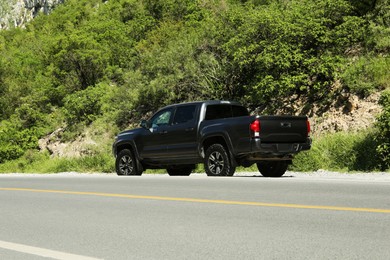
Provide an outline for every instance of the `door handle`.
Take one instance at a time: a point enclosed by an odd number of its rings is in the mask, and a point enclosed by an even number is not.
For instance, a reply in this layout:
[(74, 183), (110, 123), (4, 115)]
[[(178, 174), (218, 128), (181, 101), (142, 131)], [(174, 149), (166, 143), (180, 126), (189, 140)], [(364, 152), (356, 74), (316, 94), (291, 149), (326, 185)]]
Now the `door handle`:
[(193, 131), (195, 129), (192, 127), (188, 128), (185, 129), (186, 132)]
[(165, 130), (158, 133), (162, 135), (164, 134), (167, 134), (169, 132)]

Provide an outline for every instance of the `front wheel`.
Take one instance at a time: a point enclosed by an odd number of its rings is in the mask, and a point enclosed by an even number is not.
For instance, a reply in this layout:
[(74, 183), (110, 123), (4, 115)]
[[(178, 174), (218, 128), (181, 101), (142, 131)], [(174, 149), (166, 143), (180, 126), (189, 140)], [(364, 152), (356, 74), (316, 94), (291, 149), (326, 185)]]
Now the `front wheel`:
[(257, 167), (260, 173), (265, 177), (279, 177), (283, 176), (287, 169), (288, 165), (286, 161), (263, 161), (265, 162), (261, 162), (257, 163)]
[(123, 149), (125, 150), (120, 151), (116, 158), (116, 163), (115, 163), (117, 175), (141, 175), (143, 171), (138, 170), (136, 160), (132, 152), (128, 149)]
[(235, 167), (232, 165), (228, 155), (227, 151), (223, 145), (219, 144), (212, 144), (207, 150), (205, 156), (205, 160), (204, 164), (206, 173), (209, 176), (231, 176), (233, 175), (235, 171)]

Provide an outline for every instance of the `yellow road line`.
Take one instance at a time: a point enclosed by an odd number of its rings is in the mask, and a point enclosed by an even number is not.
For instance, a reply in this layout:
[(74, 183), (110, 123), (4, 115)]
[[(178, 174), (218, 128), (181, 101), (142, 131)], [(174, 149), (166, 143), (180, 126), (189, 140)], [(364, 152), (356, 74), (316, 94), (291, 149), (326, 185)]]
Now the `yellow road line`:
[(31, 189), (27, 188), (0, 188), (0, 190), (7, 191), (24, 191), (28, 192), (49, 193), (65, 194), (74, 195), (85, 195), (107, 197), (114, 197), (136, 199), (146, 199), (151, 200), (172, 201), (191, 202), (204, 203), (219, 204), (236, 205), (245, 205), (250, 206), (271, 207), (291, 208), (302, 209), (317, 209), (324, 210), (345, 211), (360, 212), (383, 213), (390, 213), (390, 209), (364, 208), (329, 206), (312, 205), (294, 204), (275, 203), (253, 202), (242, 201), (220, 200), (204, 199), (171, 197), (157, 196), (136, 195), (126, 194), (105, 193), (97, 192), (84, 192), (76, 191), (54, 190)]

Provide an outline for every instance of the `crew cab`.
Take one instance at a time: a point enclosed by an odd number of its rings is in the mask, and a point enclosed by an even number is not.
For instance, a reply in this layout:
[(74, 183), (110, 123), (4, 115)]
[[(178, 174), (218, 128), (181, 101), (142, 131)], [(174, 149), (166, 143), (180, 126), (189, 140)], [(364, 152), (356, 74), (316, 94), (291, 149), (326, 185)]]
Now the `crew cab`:
[(286, 171), (294, 156), (301, 151), (310, 149), (311, 145), (310, 132), (310, 124), (306, 116), (250, 116), (247, 109), (237, 102), (227, 101), (203, 101), (170, 105), (159, 110), (150, 119), (141, 122), (140, 128), (125, 131), (118, 134), (113, 145), (113, 153), (116, 159), (115, 164), (117, 175), (141, 175), (145, 169), (166, 169), (170, 176), (188, 176), (195, 169), (195, 165), (203, 163), (207, 176), (232, 176), (237, 166), (249, 167), (255, 164), (262, 175), (266, 177), (281, 177)]

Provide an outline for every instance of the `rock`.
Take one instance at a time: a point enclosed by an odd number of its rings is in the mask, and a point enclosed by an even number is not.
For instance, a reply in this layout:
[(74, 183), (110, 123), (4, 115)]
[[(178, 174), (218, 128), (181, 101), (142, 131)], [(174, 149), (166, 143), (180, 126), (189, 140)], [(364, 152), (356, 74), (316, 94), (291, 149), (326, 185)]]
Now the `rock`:
[(336, 101), (325, 114), (316, 114), (310, 118), (314, 135), (320, 135), (325, 132), (330, 132), (332, 133), (342, 131), (348, 131), (353, 132), (369, 128), (374, 124), (377, 116), (381, 113), (382, 109), (378, 102), (381, 93), (375, 93), (366, 98), (361, 98), (351, 93), (345, 101), (345, 105), (340, 107), (336, 105)]
[(65, 128), (59, 128), (52, 133), (40, 139), (38, 142), (39, 147), (42, 152), (47, 150), (50, 153), (51, 157), (79, 157), (85, 155), (90, 155), (94, 153), (94, 151), (98, 145), (91, 135), (89, 131), (79, 136), (74, 140), (70, 142), (62, 142), (61, 137), (65, 130)]
[(0, 29), (8, 29), (16, 27), (24, 27), (26, 23), (27, 23), (38, 15), (39, 13), (48, 14), (58, 5), (64, 3), (65, 0), (13, 0), (8, 1), (8, 0), (1, 3), (0, 10)]

